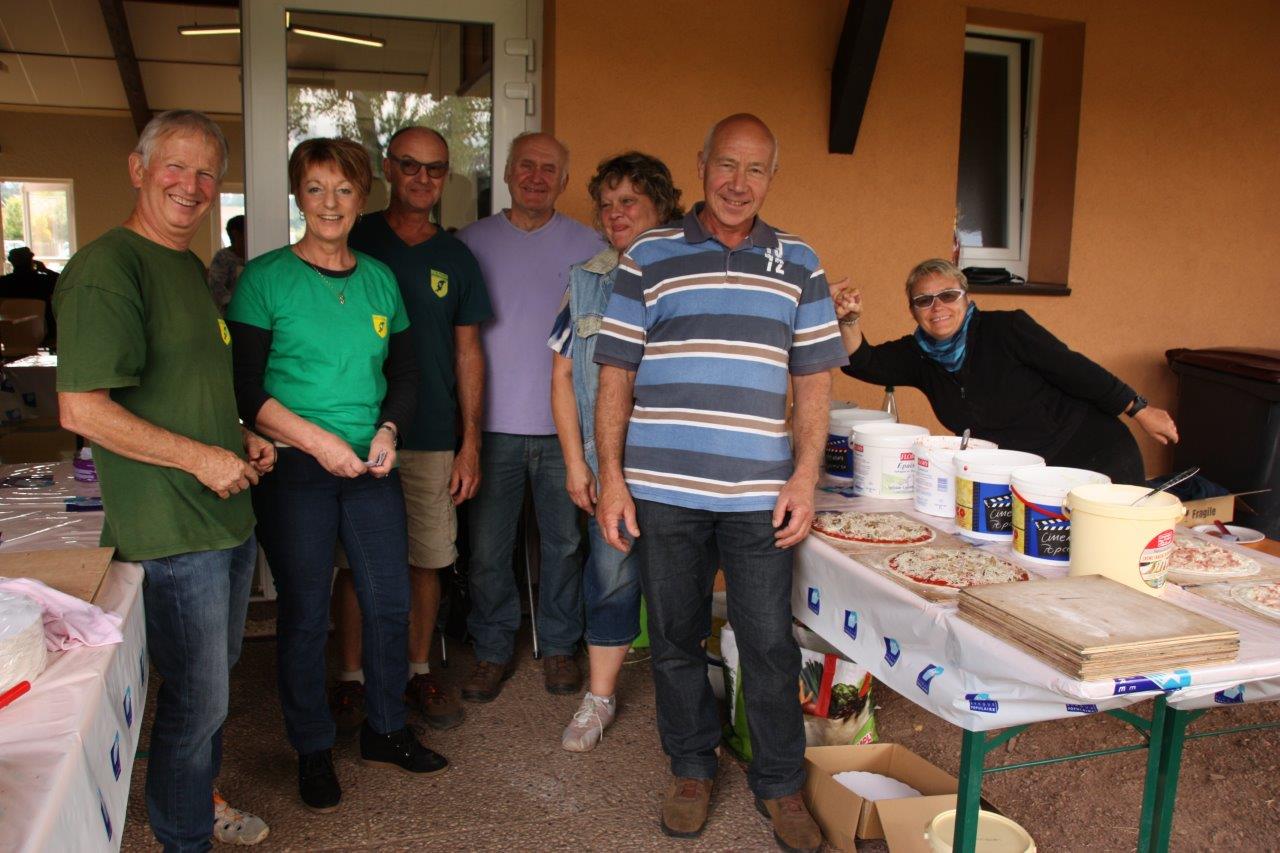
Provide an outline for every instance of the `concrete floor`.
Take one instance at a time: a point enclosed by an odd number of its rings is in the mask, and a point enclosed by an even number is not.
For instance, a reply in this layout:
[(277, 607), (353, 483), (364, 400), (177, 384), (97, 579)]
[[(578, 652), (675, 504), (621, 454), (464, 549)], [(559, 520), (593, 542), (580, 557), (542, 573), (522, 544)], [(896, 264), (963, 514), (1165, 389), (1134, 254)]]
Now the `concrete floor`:
[[(354, 739), (342, 740), (335, 752), (344, 793), (342, 807), (330, 815), (316, 815), (302, 808), (296, 793), (296, 761), (284, 735), (274, 681), (274, 641), (248, 640), (233, 679), (221, 788), (228, 799), (266, 818), (273, 830), (261, 850), (680, 850), (776, 850), (766, 821), (755, 812), (741, 764), (724, 759), (707, 829), (699, 840), (679, 843), (660, 834), (656, 816), (668, 769), (655, 731), (653, 691), (647, 662), (626, 667), (621, 681), (621, 714), (600, 748), (582, 756), (561, 750), (558, 735), (579, 701), (577, 697), (552, 697), (543, 690), (540, 665), (521, 648), (520, 667), (496, 702), (467, 706), (467, 722), (448, 733), (427, 732), (424, 741), (448, 757), (454, 766), (439, 777), (422, 780), (360, 765)], [(988, 776), (983, 788), (990, 802), (1031, 831), (1042, 851), (1126, 851), (1134, 849), (1145, 753), (1132, 753)], [(1275, 850), (1280, 833), (1280, 729), (1189, 742), (1185, 755), (1172, 850)], [(1037, 726), (994, 754), (989, 763), (1005, 763), (1134, 743), (1134, 732), (1110, 717), (1093, 716)], [(903, 744), (951, 773), (958, 769), (958, 731), (877, 684), (881, 739)], [(148, 827), (142, 787), (147, 761), (136, 762), (123, 850), (158, 850)], [(1192, 728), (1199, 731), (1280, 719), (1280, 705), (1268, 704), (1212, 712)], [(470, 651), (455, 644), (448, 679), (461, 680), (470, 669)], [(861, 851), (885, 851), (884, 842), (866, 842)], [(141, 748), (147, 749), (150, 712)], [(155, 678), (147, 711), (154, 709)]]

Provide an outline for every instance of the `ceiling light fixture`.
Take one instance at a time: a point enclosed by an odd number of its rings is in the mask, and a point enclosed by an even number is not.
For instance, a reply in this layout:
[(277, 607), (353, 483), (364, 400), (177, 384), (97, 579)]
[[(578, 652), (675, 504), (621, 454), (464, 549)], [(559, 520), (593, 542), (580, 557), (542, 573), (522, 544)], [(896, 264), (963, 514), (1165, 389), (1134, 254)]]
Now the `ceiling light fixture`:
[(302, 25), (290, 23), (288, 27), (289, 31), (297, 34), (315, 38), (372, 47), (381, 48), (386, 45), (386, 40), (372, 35), (366, 36), (321, 28), (308, 25)]
[(233, 35), (239, 35), (241, 31), (239, 24), (191, 24), (177, 27), (179, 34), (186, 36)]

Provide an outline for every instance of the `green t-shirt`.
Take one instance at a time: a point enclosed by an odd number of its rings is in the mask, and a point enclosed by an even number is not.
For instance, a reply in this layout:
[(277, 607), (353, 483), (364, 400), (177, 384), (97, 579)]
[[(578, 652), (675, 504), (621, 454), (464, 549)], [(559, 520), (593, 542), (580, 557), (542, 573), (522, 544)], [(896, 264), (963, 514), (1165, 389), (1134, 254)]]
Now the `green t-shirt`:
[(265, 392), (295, 414), (344, 439), (361, 458), (365, 458), (374, 435), (387, 385), (382, 368), (387, 356), (390, 335), (406, 330), (410, 324), (401, 295), (391, 270), (373, 258), (358, 252), (355, 271), (348, 277), (327, 277), (303, 261), (287, 246), (249, 261), (239, 279), (226, 319), (271, 331), (272, 339), (263, 381)]
[(478, 262), (466, 245), (442, 229), (427, 241), (411, 246), (406, 244), (389, 225), (383, 212), (363, 216), (350, 233), (349, 244), (385, 263), (396, 276), (412, 325), (412, 341), (422, 377), (415, 415), (408, 431), (402, 437), (402, 446), (410, 450), (451, 451), (456, 449), (457, 398), (454, 353), (454, 326), (483, 323), (493, 315)]
[[(60, 278), (53, 299), (59, 330), (58, 390), (68, 393), (109, 389), (111, 399), (133, 414), (163, 429), (245, 456), (233, 389), (230, 335), (209, 295), (203, 265), (194, 253), (169, 249), (119, 226), (76, 252)], [(121, 559), (136, 561), (238, 546), (252, 534), (254, 518), (247, 491), (223, 500), (185, 471), (131, 460), (99, 446), (93, 449), (106, 513), (101, 544), (115, 547)]]

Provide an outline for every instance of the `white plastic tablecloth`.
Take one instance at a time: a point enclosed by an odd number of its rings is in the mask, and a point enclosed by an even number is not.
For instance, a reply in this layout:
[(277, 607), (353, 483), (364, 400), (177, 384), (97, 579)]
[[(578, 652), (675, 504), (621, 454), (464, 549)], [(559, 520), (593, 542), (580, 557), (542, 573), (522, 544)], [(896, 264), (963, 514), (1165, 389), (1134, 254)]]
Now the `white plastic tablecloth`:
[[(1240, 654), (1234, 663), (1091, 681), (1075, 680), (1015, 647), (960, 619), (952, 602), (931, 603), (815, 536), (809, 536), (797, 551), (792, 605), (795, 616), (892, 689), (946, 720), (971, 731), (984, 731), (1114, 709), (1148, 699), (1164, 691), (1173, 707), (1185, 709), (1280, 699), (1280, 630), (1263, 620), (1174, 587), (1167, 589), (1164, 599), (1204, 614), (1240, 630)], [(946, 532), (956, 532), (953, 522), (915, 512), (910, 502), (848, 497), (819, 491), (817, 508), (903, 512)], [(1258, 561), (1275, 563), (1276, 558), (1257, 552)], [(1007, 550), (1006, 545), (986, 546)]]
[[(148, 672), (141, 587), (143, 570), (136, 564), (111, 562), (96, 603), (123, 618), (121, 644), (51, 653), (47, 670), (33, 682), (31, 691), (0, 711), (0, 850), (35, 851), (58, 850), (90, 851), (119, 849), (133, 761), (140, 735)], [(0, 480), (19, 469), (56, 469), (53, 487), (0, 488), (0, 550), (24, 551), (71, 547), (96, 547), (102, 523), (102, 512), (65, 512), (65, 497), (97, 493), (95, 484), (72, 484), (70, 463), (51, 465), (0, 466)]]

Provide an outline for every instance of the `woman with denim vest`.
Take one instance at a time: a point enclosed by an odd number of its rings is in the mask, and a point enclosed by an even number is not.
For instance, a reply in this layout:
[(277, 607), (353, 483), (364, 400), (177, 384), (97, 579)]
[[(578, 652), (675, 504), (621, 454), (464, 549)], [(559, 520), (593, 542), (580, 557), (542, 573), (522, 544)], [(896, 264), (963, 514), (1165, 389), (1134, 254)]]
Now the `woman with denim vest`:
[(598, 469), (594, 438), (594, 421), (599, 369), (593, 359), (600, 323), (613, 288), (620, 256), (641, 233), (684, 216), (669, 170), (659, 159), (635, 151), (602, 161), (587, 187), (595, 208), (595, 223), (610, 245), (588, 261), (572, 266), (566, 295), (547, 344), (553, 350), (552, 409), (567, 468), (566, 487), (575, 504), (587, 513), (590, 554), (584, 569), (583, 586), (590, 671), (588, 690), (561, 737), (563, 748), (581, 753), (593, 749), (617, 714), (616, 683), (627, 652), (639, 632), (640, 587), (634, 558), (606, 545), (594, 518)]

